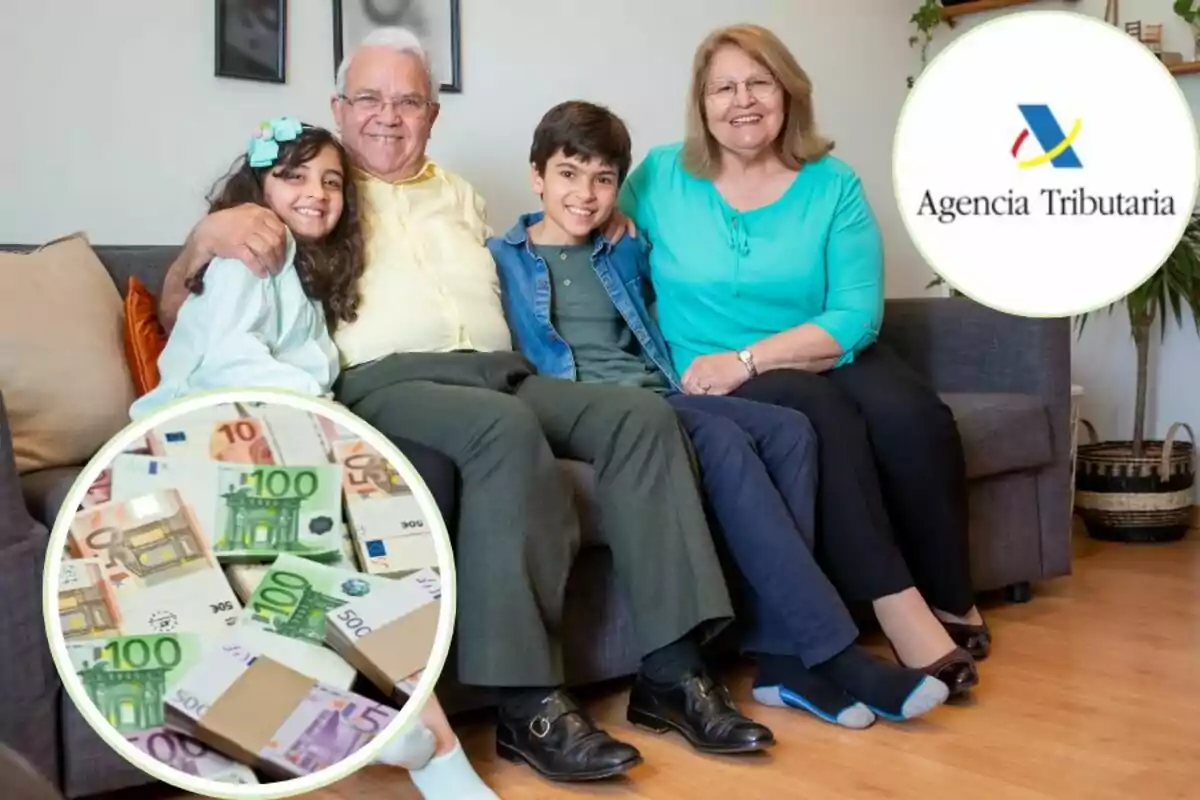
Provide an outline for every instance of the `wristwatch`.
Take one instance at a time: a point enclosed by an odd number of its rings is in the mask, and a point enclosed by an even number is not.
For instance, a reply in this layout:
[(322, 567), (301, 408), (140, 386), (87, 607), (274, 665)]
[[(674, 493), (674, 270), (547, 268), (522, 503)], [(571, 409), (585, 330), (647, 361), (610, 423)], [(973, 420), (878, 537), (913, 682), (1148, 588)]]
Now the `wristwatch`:
[(737, 352), (737, 357), (743, 364), (751, 377), (757, 376), (758, 372), (753, 355), (748, 349), (744, 349)]

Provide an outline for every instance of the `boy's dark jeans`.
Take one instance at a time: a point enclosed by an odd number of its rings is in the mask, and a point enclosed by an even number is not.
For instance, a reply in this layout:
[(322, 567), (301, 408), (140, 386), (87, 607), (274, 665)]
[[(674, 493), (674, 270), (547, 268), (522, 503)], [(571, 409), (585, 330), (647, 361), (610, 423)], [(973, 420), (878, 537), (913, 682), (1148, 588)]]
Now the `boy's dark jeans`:
[(817, 563), (813, 552), (818, 468), (817, 436), (806, 417), (790, 409), (724, 396), (672, 394), (668, 398), (695, 447), (714, 536), (718, 536), (741, 584), (735, 593), (743, 600), (738, 617), (745, 651), (798, 657), (809, 667), (822, 663), (853, 644), (859, 633), (839, 594)]

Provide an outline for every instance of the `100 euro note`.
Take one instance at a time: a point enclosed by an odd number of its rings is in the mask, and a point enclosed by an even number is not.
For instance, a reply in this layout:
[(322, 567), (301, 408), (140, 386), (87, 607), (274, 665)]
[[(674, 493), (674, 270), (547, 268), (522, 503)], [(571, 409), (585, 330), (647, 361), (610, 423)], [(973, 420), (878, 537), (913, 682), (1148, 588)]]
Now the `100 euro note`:
[[(224, 568), (232, 588), (244, 604), (248, 601), (270, 568), (270, 563), (243, 563), (230, 563)], [(354, 544), (347, 525), (343, 522), (339, 527), (341, 535), (339, 552), (334, 558), (320, 562), (329, 566), (350, 571), (359, 572)]]
[(418, 502), (390, 462), (364, 440), (356, 438), (333, 441), (334, 454), (341, 469), (342, 485), (346, 500), (346, 509), (362, 567), (367, 573), (396, 575), (438, 566), (436, 544)]
[[(437, 616), (441, 595), (440, 577), (433, 570), (425, 569), (375, 587), (374, 591), (356, 597), (329, 613), (326, 632), (326, 642), (350, 662), (359, 665), (367, 676), (384, 692), (398, 691), (411, 696), (422, 675), (433, 647), (433, 639), (409, 640), (387, 639), (384, 653), (378, 653), (379, 647), (367, 648), (362, 644), (367, 637), (419, 611), (430, 611)], [(399, 668), (400, 664), (410, 664), (412, 668)]]
[(365, 596), (383, 587), (390, 580), (286, 554), (277, 558), (269, 567), (246, 602), (239, 633), (247, 643), (297, 671), (339, 688), (350, 688), (356, 672), (341, 656), (326, 647), (326, 628), (327, 614), (354, 598)]
[(298, 467), (256, 466), (221, 464), (218, 468), (216, 517), (213, 548), (218, 556), (265, 559), (286, 553), (327, 560), (336, 558), (340, 550), (342, 513), (340, 471), (336, 465), (326, 464)]
[(328, 464), (300, 467), (285, 467), (233, 464), (187, 458), (132, 456), (114, 458), (112, 488), (114, 499), (126, 499), (157, 490), (172, 489), (179, 492), (208, 539), (213, 554), (221, 561), (268, 560), (283, 552), (293, 552), (316, 558), (335, 560), (341, 550), (340, 534), (342, 518), (338, 467)]
[(122, 619), (122, 632), (128, 634), (185, 632), (222, 635), (238, 622), (241, 606), (210, 551), (206, 537), (177, 490), (161, 490), (122, 501), (114, 501), (75, 513), (70, 529), (73, 550), (100, 565), (113, 588)]
[(167, 635), (117, 636), (67, 644), (68, 655), (89, 699), (103, 718), (130, 742), (153, 758), (185, 773), (221, 782), (240, 784), (258, 784), (253, 771), (195, 740), (165, 728), (165, 699), (184, 673), (201, 661), (202, 638), (193, 634), (171, 634)]
[[(350, 692), (315, 683), (305, 693), (254, 755), (257, 762), (266, 770), (284, 777), (294, 777), (312, 773), (341, 761), (371, 741), (397, 715), (394, 710)], [(239, 636), (206, 651), (200, 664), (186, 673), (167, 699), (166, 714), (168, 727), (191, 735), (206, 727), (206, 716), (216, 707), (223, 697), (247, 672), (261, 654)], [(238, 710), (248, 718), (261, 719), (262, 711), (254, 707), (252, 700)], [(221, 737), (228, 741), (237, 741), (236, 731), (223, 731)]]

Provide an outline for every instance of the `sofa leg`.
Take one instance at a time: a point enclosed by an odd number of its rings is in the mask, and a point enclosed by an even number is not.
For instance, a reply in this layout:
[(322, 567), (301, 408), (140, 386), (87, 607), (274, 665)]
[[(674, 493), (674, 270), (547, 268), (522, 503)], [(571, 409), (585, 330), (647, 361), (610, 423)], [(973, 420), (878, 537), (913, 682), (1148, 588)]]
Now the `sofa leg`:
[(1030, 582), (1019, 582), (1006, 586), (1004, 590), (1007, 601), (1011, 603), (1028, 603), (1032, 598), (1032, 587)]

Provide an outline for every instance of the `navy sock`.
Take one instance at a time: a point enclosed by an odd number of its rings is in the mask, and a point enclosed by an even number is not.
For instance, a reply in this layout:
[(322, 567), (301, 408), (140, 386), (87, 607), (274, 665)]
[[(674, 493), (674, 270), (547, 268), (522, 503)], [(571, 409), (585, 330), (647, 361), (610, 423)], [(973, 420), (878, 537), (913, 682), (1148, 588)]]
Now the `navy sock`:
[(856, 645), (852, 645), (824, 663), (812, 667), (814, 672), (824, 677), (881, 716), (894, 720), (907, 719), (921, 715), (944, 702), (948, 695), (948, 689), (943, 683), (921, 671), (876, 658)]
[(698, 645), (692, 636), (686, 636), (650, 653), (643, 658), (640, 670), (643, 675), (653, 681), (663, 683), (675, 683), (682, 680), (689, 672), (702, 672), (705, 668), (703, 657)]
[(765, 705), (803, 709), (826, 721), (852, 728), (865, 728), (874, 721), (874, 715), (865, 707), (832, 681), (807, 668), (798, 657), (766, 654), (758, 654), (758, 669), (753, 690), (754, 699)]

